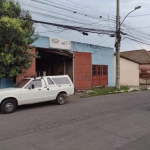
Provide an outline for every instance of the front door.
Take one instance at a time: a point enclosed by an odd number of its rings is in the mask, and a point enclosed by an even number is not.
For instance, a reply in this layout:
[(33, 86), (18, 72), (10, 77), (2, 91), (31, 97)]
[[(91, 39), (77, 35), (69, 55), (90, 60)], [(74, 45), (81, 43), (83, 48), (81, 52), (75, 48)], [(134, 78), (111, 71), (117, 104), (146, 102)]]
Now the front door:
[[(22, 89), (21, 94), (21, 104), (29, 104), (36, 103), (44, 101), (44, 94), (43, 96), (44, 92), (43, 88), (44, 89), (43, 87), (42, 89), (42, 84), (43, 84), (41, 80), (42, 79), (34, 79), (36, 80), (32, 80), (26, 87)], [(33, 90), (32, 85), (34, 85), (34, 89)]]

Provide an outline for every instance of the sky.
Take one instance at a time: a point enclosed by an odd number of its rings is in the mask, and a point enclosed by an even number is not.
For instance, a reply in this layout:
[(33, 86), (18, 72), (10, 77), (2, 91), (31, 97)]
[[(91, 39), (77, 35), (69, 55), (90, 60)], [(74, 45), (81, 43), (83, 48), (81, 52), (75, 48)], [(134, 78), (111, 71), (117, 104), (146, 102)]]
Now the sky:
[[(32, 11), (31, 13), (32, 17), (37, 20), (51, 22), (56, 22), (51, 17), (47, 18), (44, 16), (40, 16), (39, 14), (35, 13), (36, 12), (40, 13), (44, 13), (50, 15), (52, 15), (50, 11), (54, 10), (58, 13), (60, 13), (59, 16), (60, 18), (62, 12), (62, 14), (62, 18), (68, 15), (72, 15), (72, 20), (74, 20), (73, 17), (81, 18), (79, 19), (83, 22), (88, 21), (91, 23), (96, 23), (97, 21), (97, 24), (86, 26), (85, 24), (84, 27), (98, 28), (100, 29), (115, 30), (116, 3), (116, 0), (58, 0), (60, 1), (52, 0), (34, 0), (36, 1), (28, 0), (18, 0), (21, 4), (22, 7), (30, 11), (30, 10), (35, 11), (34, 14)], [(128, 27), (129, 24), (130, 28), (123, 26), (124, 30), (125, 33), (132, 35), (138, 32), (141, 32), (145, 34), (144, 37), (145, 40), (149, 38), (150, 38), (150, 0), (120, 0), (120, 18), (123, 20), (126, 15), (133, 10), (137, 6), (141, 6), (141, 9), (136, 10), (133, 12), (126, 18), (124, 22)], [(65, 30), (61, 29), (60, 32), (55, 32), (59, 29), (57, 27), (47, 26), (39, 24), (35, 24), (35, 31), (39, 33), (39, 35), (43, 36), (59, 38), (64, 39), (71, 41), (74, 41), (86, 43), (103, 46), (114, 48), (114, 52), (115, 50), (114, 46), (115, 42), (115, 37), (111, 37), (108, 35), (103, 34), (101, 35), (89, 33), (89, 35), (85, 36), (79, 32), (70, 30)], [(62, 6), (68, 3), (69, 4), (76, 4), (76, 7), (71, 11), (76, 11), (76, 9), (78, 10), (81, 5), (83, 9), (80, 9), (80, 13), (81, 11), (86, 9), (87, 14), (94, 14), (98, 16), (102, 16), (103, 19), (97, 18), (97, 20), (92, 19), (85, 16), (80, 17), (82, 16), (78, 15), (78, 13), (74, 14), (69, 14), (69, 12), (64, 12), (61, 10), (52, 9), (51, 6), (49, 6), (54, 4), (49, 1), (58, 2)], [(120, 50), (122, 51), (126, 51), (142, 49), (150, 50), (150, 46), (145, 45), (136, 41), (133, 41), (129, 39), (122, 37), (121, 46)], [(32, 6), (38, 6), (45, 9), (50, 10), (49, 12), (41, 9), (32, 8)], [(45, 2), (50, 5), (45, 6), (39, 2)], [(108, 20), (113, 17), (114, 23)], [(28, 6), (24, 5), (24, 2), (28, 3)], [(137, 34), (139, 38), (142, 35), (138, 34)], [(66, 23), (62, 21), (62, 22), (58, 21), (63, 24)], [(132, 30), (134, 32), (131, 34)], [(70, 24), (73, 25), (77, 25), (75, 24)], [(136, 40), (138, 39), (133, 38)]]

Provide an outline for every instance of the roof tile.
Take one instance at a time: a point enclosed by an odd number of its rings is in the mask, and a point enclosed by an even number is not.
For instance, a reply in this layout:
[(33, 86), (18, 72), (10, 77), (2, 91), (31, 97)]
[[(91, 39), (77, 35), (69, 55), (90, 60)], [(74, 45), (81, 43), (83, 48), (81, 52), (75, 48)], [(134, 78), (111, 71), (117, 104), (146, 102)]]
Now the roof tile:
[(121, 56), (128, 59), (132, 60), (141, 64), (150, 63), (150, 52), (146, 51), (148, 50), (142, 49), (140, 50), (136, 50), (130, 51), (120, 52), (120, 56)]

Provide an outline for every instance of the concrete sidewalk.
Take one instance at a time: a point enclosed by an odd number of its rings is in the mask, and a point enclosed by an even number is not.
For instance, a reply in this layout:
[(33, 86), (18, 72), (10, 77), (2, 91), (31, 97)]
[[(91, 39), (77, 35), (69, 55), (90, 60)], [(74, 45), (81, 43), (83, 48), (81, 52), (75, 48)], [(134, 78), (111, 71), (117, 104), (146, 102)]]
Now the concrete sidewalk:
[(129, 86), (130, 88), (130, 90), (140, 90), (145, 88), (150, 89), (150, 85), (145, 86), (147, 85), (140, 85), (138, 86)]
[[(88, 97), (88, 93), (93, 92), (92, 90), (79, 90), (75, 92), (75, 95), (69, 96), (68, 99), (70, 100), (71, 99), (75, 99), (84, 98)], [(146, 85), (142, 85), (138, 86), (129, 86), (129, 88), (128, 92), (130, 92), (137, 91), (146, 90)], [(126, 91), (121, 90), (122, 93), (124, 93), (128, 91), (124, 90)], [(150, 90), (150, 85), (149, 86), (148, 84), (147, 89)], [(121, 92), (117, 92), (116, 90), (116, 94), (119, 93)]]

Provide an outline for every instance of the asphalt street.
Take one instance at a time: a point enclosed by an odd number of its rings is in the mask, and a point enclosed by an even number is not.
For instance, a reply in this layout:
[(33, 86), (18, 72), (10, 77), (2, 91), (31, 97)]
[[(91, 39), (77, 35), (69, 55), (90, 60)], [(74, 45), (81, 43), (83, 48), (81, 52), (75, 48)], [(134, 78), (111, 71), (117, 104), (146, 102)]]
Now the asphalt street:
[(61, 106), (57, 105), (53, 102), (39, 104), (19, 107), (17, 111), (14, 113), (6, 115), (0, 113), (0, 150), (150, 150), (150, 91), (141, 91), (139, 92), (135, 92), (103, 96), (79, 99), (75, 100), (69, 100), (66, 104)]

